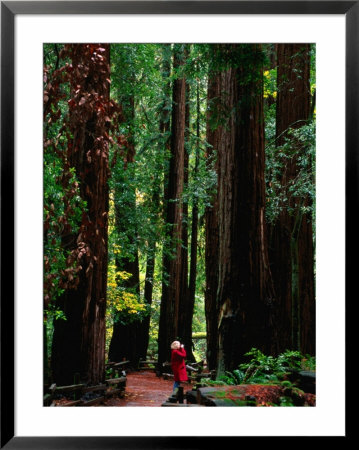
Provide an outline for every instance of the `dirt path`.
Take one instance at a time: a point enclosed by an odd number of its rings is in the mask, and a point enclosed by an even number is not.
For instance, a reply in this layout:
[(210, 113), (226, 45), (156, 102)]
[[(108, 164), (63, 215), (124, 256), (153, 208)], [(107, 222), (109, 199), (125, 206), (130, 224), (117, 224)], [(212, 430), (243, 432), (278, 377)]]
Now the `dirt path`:
[[(126, 390), (123, 398), (111, 398), (107, 400), (103, 406), (161, 406), (162, 403), (165, 402), (172, 392), (173, 385), (173, 381), (167, 380), (156, 376), (154, 372), (150, 371), (141, 371), (137, 372), (128, 373), (127, 376)], [(184, 384), (184, 392), (191, 389), (191, 384)]]

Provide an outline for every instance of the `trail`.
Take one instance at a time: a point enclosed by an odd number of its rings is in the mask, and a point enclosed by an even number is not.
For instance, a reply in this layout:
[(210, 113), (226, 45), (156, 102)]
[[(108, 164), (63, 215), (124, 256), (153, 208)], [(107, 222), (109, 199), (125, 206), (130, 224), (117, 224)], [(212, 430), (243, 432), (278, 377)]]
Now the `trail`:
[[(151, 371), (141, 371), (137, 372), (131, 372), (127, 374), (126, 390), (123, 398), (109, 398), (102, 406), (148, 406), (157, 407), (162, 405), (162, 403), (166, 401), (171, 394), (173, 386), (173, 381), (165, 380), (161, 377), (157, 377), (155, 373)], [(191, 389), (191, 385), (186, 383), (187, 384), (183, 384), (184, 392)]]

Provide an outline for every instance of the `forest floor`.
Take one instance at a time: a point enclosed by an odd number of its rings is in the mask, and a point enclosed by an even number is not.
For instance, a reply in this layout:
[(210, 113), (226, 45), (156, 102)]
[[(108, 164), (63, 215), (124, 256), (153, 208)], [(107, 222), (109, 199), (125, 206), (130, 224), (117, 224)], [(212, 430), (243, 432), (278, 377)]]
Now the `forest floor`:
[[(159, 407), (166, 402), (172, 393), (173, 387), (173, 380), (166, 380), (161, 377), (157, 377), (154, 371), (142, 370), (127, 373), (126, 387), (121, 396), (111, 397), (94, 406), (138, 406), (142, 407), (146, 406)], [(201, 399), (200, 403), (203, 405), (224, 406), (245, 406), (242, 404), (237, 404), (250, 397), (254, 397), (257, 406), (274, 406), (280, 404), (280, 399), (291, 394), (283, 392), (283, 386), (271, 385), (252, 385), (208, 387), (200, 390)], [(296, 393), (293, 398), (294, 405), (299, 406), (315, 406), (316, 402), (316, 398), (315, 394), (301, 392), (301, 394)], [(52, 406), (69, 406), (73, 399), (64, 397), (59, 400), (56, 400)], [(182, 383), (185, 395), (187, 391), (191, 391), (193, 387), (190, 383)]]
[[(157, 407), (162, 405), (168, 398), (171, 395), (173, 387), (173, 381), (169, 380), (165, 380), (161, 377), (157, 377), (153, 371), (140, 371), (127, 373), (126, 391), (125, 392), (123, 398), (116, 397), (108, 399), (100, 406), (148, 406)], [(184, 393), (192, 388), (191, 384), (187, 383), (183, 383)]]
[[(145, 406), (160, 407), (163, 403), (167, 401), (172, 392), (173, 384), (173, 380), (165, 380), (161, 377), (157, 377), (153, 371), (138, 371), (127, 373), (126, 389), (122, 397), (114, 397), (107, 399), (104, 403), (98, 406)], [(240, 398), (247, 396), (254, 396), (257, 401), (257, 406), (272, 406), (278, 403), (279, 397), (283, 394), (280, 387), (276, 386), (250, 385), (241, 386), (226, 386), (227, 396), (230, 400), (232, 390), (242, 390)], [(315, 394), (303, 393), (302, 400), (298, 406), (315, 406)], [(193, 386), (189, 383), (182, 383), (185, 395), (187, 391), (191, 391)], [(237, 391), (234, 399), (239, 399)], [(224, 389), (222, 385), (219, 390)]]

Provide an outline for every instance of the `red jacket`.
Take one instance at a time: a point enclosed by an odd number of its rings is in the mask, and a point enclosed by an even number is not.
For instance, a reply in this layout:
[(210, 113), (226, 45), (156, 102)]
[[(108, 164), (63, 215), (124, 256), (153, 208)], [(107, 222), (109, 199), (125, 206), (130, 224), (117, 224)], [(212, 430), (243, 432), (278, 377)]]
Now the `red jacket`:
[(186, 371), (185, 362), (186, 352), (184, 348), (179, 348), (181, 349), (176, 349), (172, 350), (171, 361), (171, 365), (174, 376), (174, 381), (187, 381), (188, 379), (187, 373)]

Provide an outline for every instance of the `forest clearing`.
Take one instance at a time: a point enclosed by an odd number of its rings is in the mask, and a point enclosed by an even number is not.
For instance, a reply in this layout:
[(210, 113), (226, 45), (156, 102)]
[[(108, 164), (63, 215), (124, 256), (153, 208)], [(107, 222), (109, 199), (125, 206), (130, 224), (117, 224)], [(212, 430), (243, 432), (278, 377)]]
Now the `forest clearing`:
[[(44, 406), (315, 406), (316, 315), (315, 310), (315, 233), (316, 53), (314, 44), (43, 44), (44, 82), (43, 136), (44, 140)], [(177, 380), (171, 345), (175, 340), (184, 351), (184, 368), (189, 380)]]

